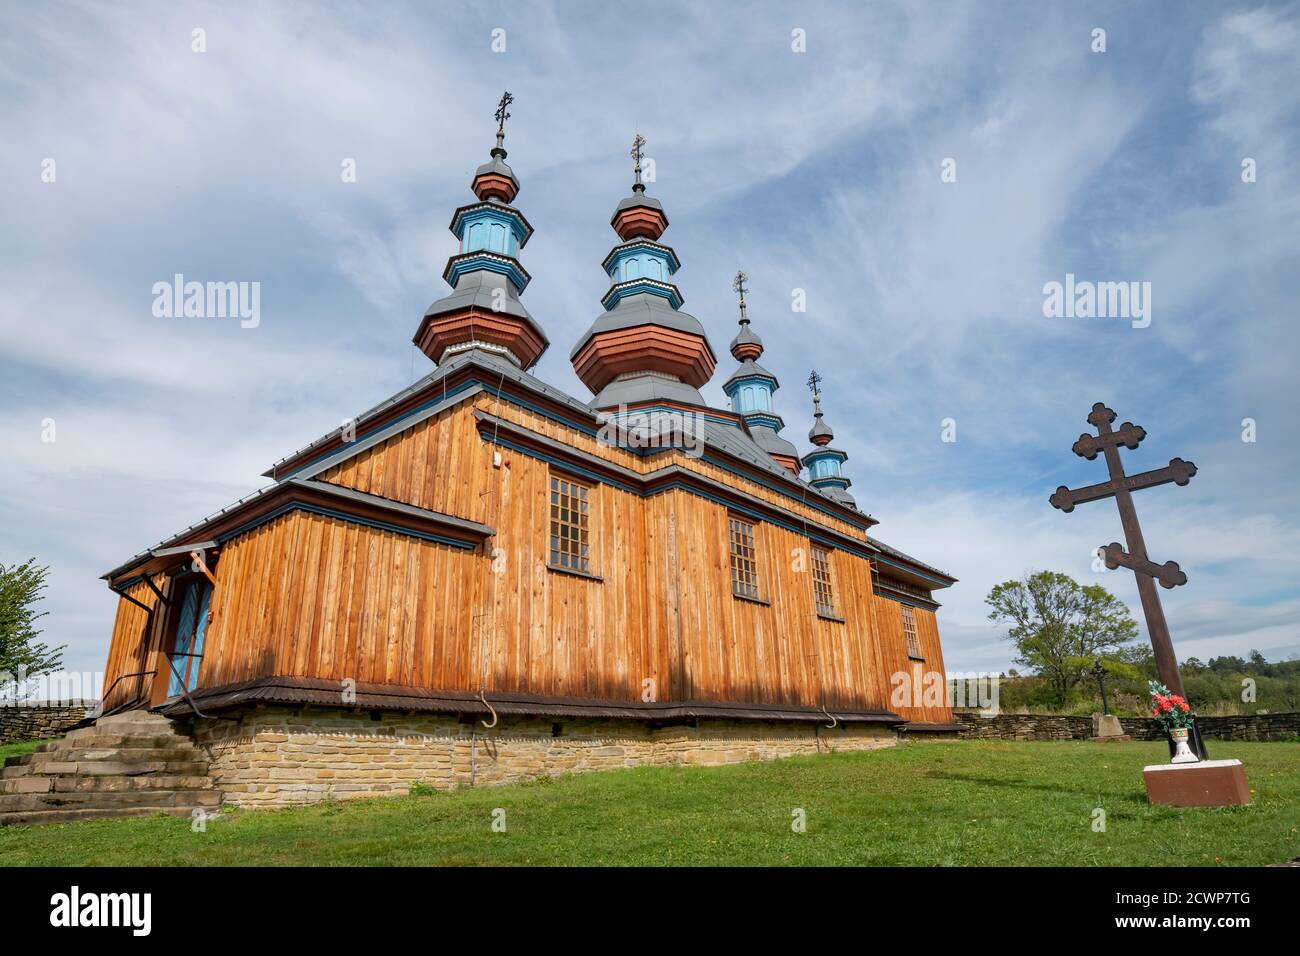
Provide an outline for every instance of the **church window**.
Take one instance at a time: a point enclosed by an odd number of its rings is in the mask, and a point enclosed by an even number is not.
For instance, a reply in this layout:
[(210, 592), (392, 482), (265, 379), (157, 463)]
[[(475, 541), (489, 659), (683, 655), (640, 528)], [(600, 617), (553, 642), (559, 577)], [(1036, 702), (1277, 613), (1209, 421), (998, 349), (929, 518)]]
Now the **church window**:
[(900, 605), (904, 632), (906, 639), (908, 656), (913, 659), (923, 660), (919, 644), (914, 609), (908, 605)]
[(550, 564), (555, 567), (570, 570), (589, 572), (589, 487), (564, 477), (552, 475), (550, 481)]
[(759, 599), (759, 584), (753, 524), (735, 517), (729, 517), (730, 543), (730, 557), (733, 592), (737, 596)]

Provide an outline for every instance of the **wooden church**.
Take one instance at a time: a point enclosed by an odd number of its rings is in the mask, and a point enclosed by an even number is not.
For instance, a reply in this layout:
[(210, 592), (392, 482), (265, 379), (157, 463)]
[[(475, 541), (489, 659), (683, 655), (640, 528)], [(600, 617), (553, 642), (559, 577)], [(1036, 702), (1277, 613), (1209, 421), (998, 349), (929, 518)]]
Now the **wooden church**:
[(471, 181), (475, 200), (455, 211), (449, 227), (461, 244), (442, 274), (452, 290), (426, 310), (413, 340), (437, 367), (409, 387), (271, 466), (269, 485), (122, 563), (104, 577), (119, 596), (105, 678), (104, 714), (146, 710), (171, 718), (205, 750), (224, 800), (248, 806), (405, 790), (416, 780), (446, 786), (635, 764), (724, 762), (887, 745), (903, 734), (952, 731), (933, 593), (955, 579), (874, 537), (875, 520), (857, 506), (817, 392), (806, 453), (784, 438), (773, 400), (778, 378), (759, 364), (764, 348), (747, 315), (743, 274), (727, 408), (710, 408), (698, 390), (716, 374), (717, 354), (674, 282), (679, 257), (662, 239), (669, 217), (641, 180), (641, 138), (634, 144), (635, 182), (610, 217), (617, 241), (602, 264), (610, 280), (599, 315), (572, 348), (571, 363), (593, 398), (572, 397), (528, 373), (549, 345), (543, 326), (520, 301), (531, 279), (520, 258), (534, 228), (514, 202), (521, 187), (503, 148), (508, 94), (498, 112), (497, 144)]

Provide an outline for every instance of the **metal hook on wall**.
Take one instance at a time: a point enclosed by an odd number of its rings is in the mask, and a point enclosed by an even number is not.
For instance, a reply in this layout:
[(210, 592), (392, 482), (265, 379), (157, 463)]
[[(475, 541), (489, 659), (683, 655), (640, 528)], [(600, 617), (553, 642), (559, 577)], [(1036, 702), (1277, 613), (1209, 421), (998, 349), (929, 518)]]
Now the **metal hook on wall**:
[(485, 729), (492, 729), (498, 724), (498, 717), (497, 713), (490, 703), (486, 699), (484, 692), (480, 692), (480, 701), (488, 708), (492, 715), (491, 723), (481, 720), (480, 722)]

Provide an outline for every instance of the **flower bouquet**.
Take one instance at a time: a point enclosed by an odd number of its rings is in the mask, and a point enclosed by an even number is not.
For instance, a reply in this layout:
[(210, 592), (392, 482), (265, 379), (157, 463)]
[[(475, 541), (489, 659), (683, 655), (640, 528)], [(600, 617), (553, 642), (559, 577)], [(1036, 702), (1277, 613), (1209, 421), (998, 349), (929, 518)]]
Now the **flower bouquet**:
[(1176, 751), (1171, 760), (1172, 764), (1197, 762), (1198, 758), (1190, 749), (1188, 745), (1189, 732), (1194, 722), (1194, 716), (1187, 702), (1182, 696), (1171, 693), (1167, 687), (1156, 681), (1149, 681), (1152, 709), (1152, 715), (1160, 726), (1174, 742)]

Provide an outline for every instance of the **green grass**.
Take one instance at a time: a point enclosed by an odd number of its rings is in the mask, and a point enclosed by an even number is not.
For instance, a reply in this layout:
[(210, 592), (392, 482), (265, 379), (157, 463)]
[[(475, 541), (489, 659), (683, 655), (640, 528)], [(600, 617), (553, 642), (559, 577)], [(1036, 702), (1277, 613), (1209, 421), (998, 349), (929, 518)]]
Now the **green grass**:
[[(1237, 756), (1245, 764), (1254, 799), (1249, 807), (1175, 809), (1146, 803), (1141, 766), (1168, 759), (1164, 743), (1130, 743), (969, 741), (906, 744), (886, 751), (818, 756), (713, 768), (645, 768), (554, 778), (533, 783), (273, 811), (236, 811), (209, 822), (206, 833), (192, 833), (189, 820), (158, 817), (0, 830), (0, 863), (11, 865), (294, 865), (661, 864), (876, 865), (1259, 865), (1300, 857), (1300, 747), (1291, 743), (1210, 743), (1216, 757)], [(506, 810), (507, 832), (491, 832), (493, 809)], [(807, 832), (791, 832), (794, 808), (807, 812)], [(1092, 830), (1094, 808), (1106, 811), (1106, 832)]]
[(34, 752), (40, 745), (60, 738), (52, 738), (48, 740), (38, 740), (4, 743), (0, 743), (0, 765), (4, 763), (5, 758)]

